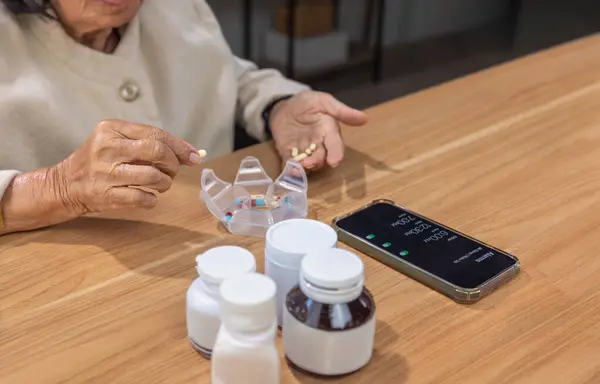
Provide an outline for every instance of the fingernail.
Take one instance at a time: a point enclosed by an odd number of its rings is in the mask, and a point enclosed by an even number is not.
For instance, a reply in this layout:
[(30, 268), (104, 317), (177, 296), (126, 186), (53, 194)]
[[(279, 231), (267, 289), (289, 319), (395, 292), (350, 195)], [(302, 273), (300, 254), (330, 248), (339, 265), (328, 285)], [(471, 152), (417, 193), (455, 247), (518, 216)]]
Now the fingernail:
[(338, 163), (336, 164), (332, 164), (331, 166), (332, 168), (336, 168), (341, 164)]
[(189, 161), (193, 164), (200, 164), (201, 162), (201, 158), (197, 152), (192, 152), (189, 156)]
[(150, 195), (146, 197), (143, 203), (143, 206), (147, 208), (152, 208), (157, 205), (158, 199), (155, 194), (150, 194)]

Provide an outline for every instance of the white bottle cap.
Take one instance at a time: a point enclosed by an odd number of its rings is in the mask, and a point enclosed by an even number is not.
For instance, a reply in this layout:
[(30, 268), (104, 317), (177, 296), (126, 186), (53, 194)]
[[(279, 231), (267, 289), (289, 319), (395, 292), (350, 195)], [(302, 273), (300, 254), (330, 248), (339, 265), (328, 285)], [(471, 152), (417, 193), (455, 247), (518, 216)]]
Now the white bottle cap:
[(355, 300), (361, 294), (364, 284), (364, 266), (362, 261), (356, 254), (344, 249), (334, 248), (309, 254), (303, 259), (300, 274), (300, 286), (303, 292), (312, 299), (325, 304), (331, 304), (346, 303)]
[(266, 252), (270, 260), (286, 267), (299, 269), (303, 258), (307, 254), (315, 251), (332, 248), (336, 246), (338, 238), (335, 230), (328, 225), (318, 221), (309, 219), (290, 219), (278, 223), (270, 227), (266, 234)]
[(228, 331), (241, 332), (241, 333), (265, 331), (276, 324), (276, 305), (275, 300), (276, 286), (273, 280), (266, 276), (256, 273), (250, 273), (232, 277), (225, 280), (220, 287), (220, 311), (222, 323)]
[(215, 285), (220, 285), (226, 278), (241, 274), (253, 272), (256, 270), (256, 262), (252, 253), (243, 248), (235, 246), (219, 246), (211, 249), (196, 257), (196, 269), (202, 279), (206, 284)]

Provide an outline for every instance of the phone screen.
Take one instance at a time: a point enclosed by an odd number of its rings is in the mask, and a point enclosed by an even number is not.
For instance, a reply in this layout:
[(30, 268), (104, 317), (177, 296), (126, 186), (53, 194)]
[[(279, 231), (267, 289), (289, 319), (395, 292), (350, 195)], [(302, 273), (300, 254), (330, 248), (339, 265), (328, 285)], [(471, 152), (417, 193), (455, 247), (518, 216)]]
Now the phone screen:
[(516, 259), (429, 220), (419, 215), (385, 202), (378, 202), (336, 222), (339, 228), (387, 252), (395, 257), (403, 260), (459, 287), (473, 289), (477, 287), (516, 264)]

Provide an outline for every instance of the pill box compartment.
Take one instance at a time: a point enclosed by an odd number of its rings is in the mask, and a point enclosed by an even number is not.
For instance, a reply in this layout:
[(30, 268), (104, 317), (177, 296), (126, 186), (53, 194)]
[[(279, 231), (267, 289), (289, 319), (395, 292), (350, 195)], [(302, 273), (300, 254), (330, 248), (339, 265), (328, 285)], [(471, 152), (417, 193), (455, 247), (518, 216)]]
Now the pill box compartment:
[(247, 157), (242, 160), (235, 180), (233, 184), (224, 181), (217, 177), (212, 169), (203, 170), (201, 181), (201, 198), (210, 212), (232, 233), (259, 237), (263, 237), (270, 226), (283, 220), (306, 217), (308, 213), (307, 191), (308, 187), (307, 177), (303, 167), (299, 163), (292, 161), (287, 161), (283, 171), (275, 181), (268, 176), (257, 158)]

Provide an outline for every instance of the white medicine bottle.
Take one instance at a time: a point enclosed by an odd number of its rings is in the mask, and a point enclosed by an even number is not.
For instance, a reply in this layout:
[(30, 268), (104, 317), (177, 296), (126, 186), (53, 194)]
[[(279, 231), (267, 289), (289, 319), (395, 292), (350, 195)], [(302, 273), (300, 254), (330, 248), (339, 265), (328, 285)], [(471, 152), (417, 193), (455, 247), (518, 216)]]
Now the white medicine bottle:
[(287, 294), (283, 325), (283, 339), (286, 358), (292, 367), (313, 375), (329, 377), (349, 374), (360, 369), (370, 361), (374, 345), (375, 327), (375, 303), (370, 293), (364, 286), (364, 267), (361, 259), (355, 254), (349, 251), (337, 248), (307, 255), (302, 262), (299, 285)]
[(269, 277), (256, 273), (252, 273), (226, 279), (221, 285), (220, 290), (221, 319), (222, 323), (213, 352), (211, 364), (211, 375), (213, 384), (278, 384), (280, 380), (280, 360), (275, 343), (276, 329), (276, 314), (275, 297), (276, 287), (274, 282)]
[(205, 357), (210, 359), (221, 323), (220, 317), (219, 288), (221, 284), (226, 278), (256, 271), (256, 262), (254, 256), (246, 249), (234, 246), (221, 246), (209, 250), (196, 257), (196, 269), (199, 276), (188, 289), (186, 300), (186, 317), (188, 337), (193, 347)]
[(308, 219), (289, 219), (278, 223), (270, 227), (265, 236), (265, 274), (275, 281), (277, 288), (276, 298), (278, 325), (282, 325), (285, 298), (289, 291), (298, 284), (301, 264), (306, 254), (329, 249), (336, 247), (338, 239), (337, 234), (333, 228), (319, 221)]

